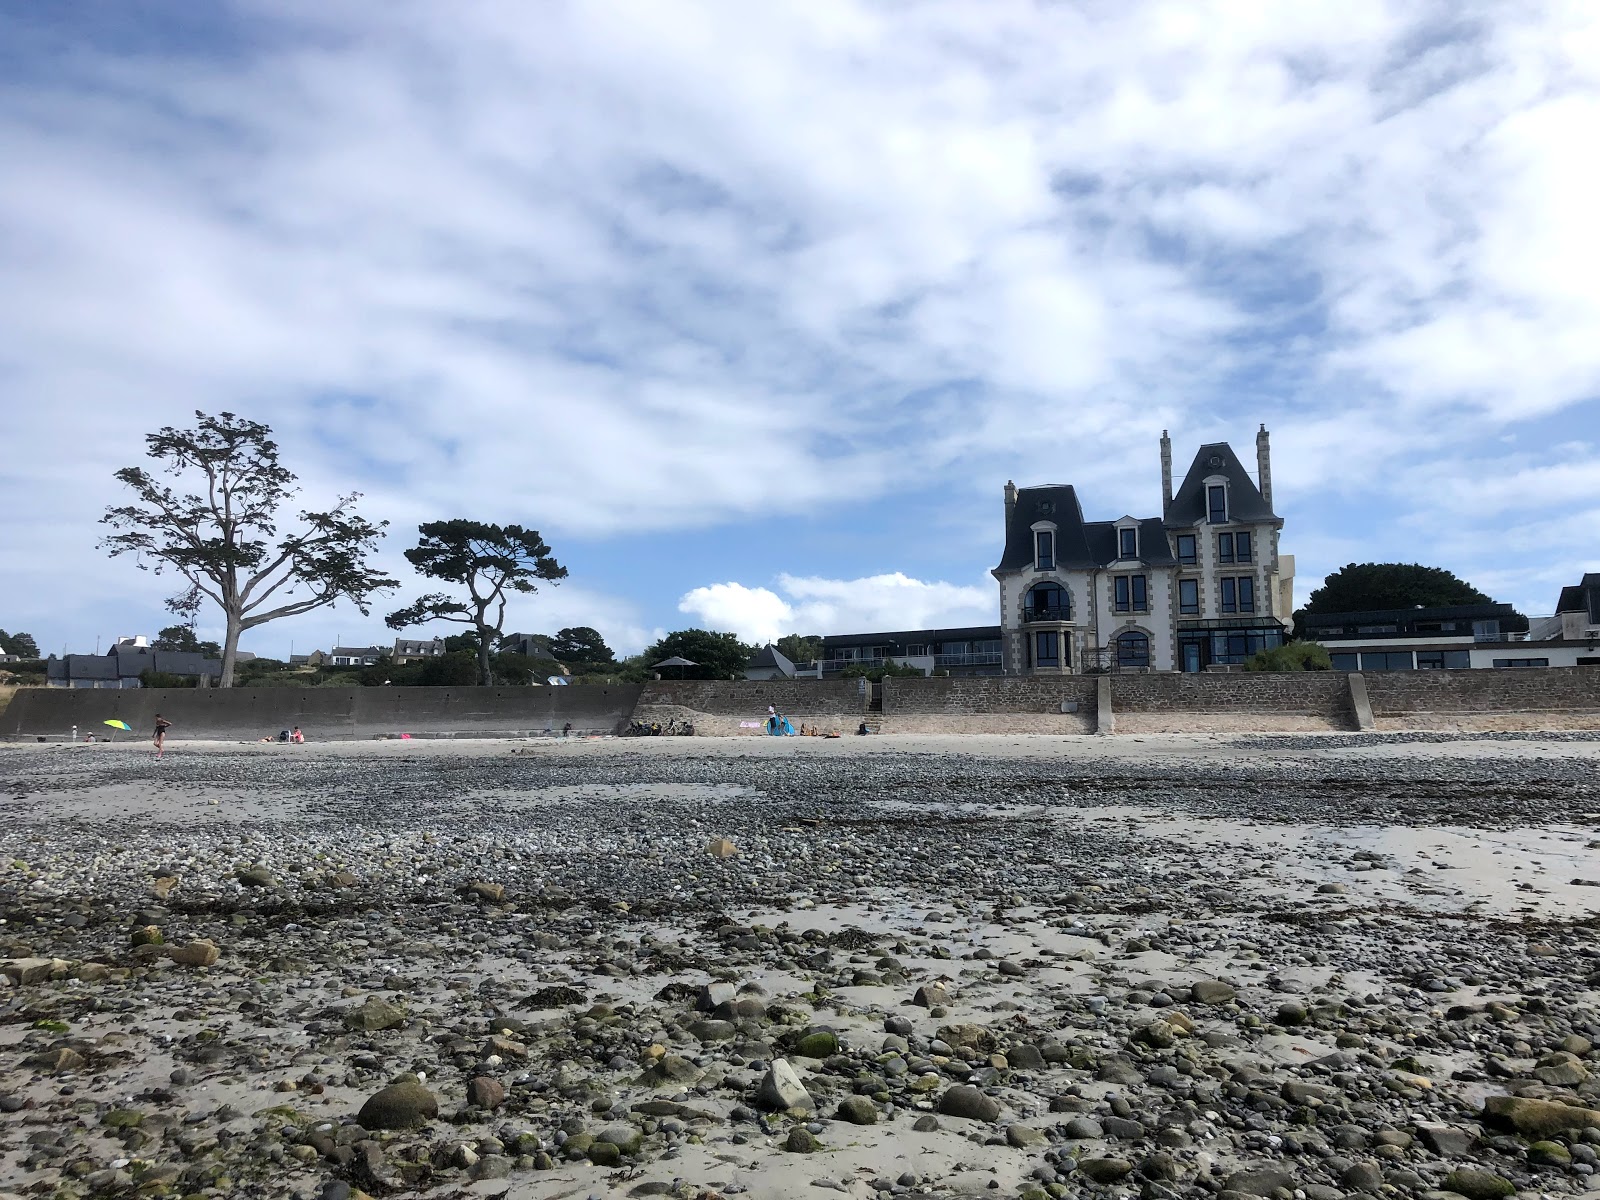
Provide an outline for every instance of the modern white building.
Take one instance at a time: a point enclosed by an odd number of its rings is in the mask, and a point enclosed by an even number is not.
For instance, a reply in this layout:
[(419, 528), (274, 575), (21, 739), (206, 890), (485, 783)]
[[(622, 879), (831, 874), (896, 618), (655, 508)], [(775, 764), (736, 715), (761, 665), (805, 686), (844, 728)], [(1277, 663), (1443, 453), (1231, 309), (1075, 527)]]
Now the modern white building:
[(1258, 651), (1282, 645), (1292, 620), (1293, 560), (1278, 549), (1283, 520), (1273, 511), (1269, 436), (1264, 424), (1256, 436), (1257, 480), (1252, 478), (1227, 442), (1202, 445), (1175, 493), (1170, 439), (1164, 430), (1161, 441), (1162, 516), (1087, 522), (1072, 484), (1005, 488), (1006, 542), (1002, 562), (992, 573), (999, 583), (1004, 670), (1009, 675), (1054, 676), (1105, 670), (1199, 671), (1238, 666)]

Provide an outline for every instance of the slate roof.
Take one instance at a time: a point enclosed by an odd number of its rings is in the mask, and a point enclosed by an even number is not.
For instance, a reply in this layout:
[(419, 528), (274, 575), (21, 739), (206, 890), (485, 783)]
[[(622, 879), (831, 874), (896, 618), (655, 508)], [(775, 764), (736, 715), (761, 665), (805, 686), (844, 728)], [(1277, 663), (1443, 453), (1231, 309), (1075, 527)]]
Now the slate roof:
[(1253, 479), (1227, 442), (1201, 445), (1166, 514), (1165, 523), (1168, 527), (1187, 527), (1206, 523), (1208, 515), (1205, 479), (1220, 475), (1228, 481), (1229, 521), (1248, 522), (1277, 520)]
[(747, 663), (747, 669), (775, 668), (788, 678), (795, 674), (795, 665), (773, 645), (769, 643), (757, 652)]
[(1586, 612), (1587, 608), (1584, 595), (1584, 588), (1582, 584), (1563, 587), (1555, 610), (1557, 614), (1571, 611)]
[(442, 649), (442, 638), (422, 639), (397, 639), (394, 643), (394, 651), (395, 656), (420, 654), (426, 651), (431, 652), (437, 647)]
[(328, 653), (332, 656), (364, 657), (369, 655), (380, 656), (384, 653), (384, 648), (376, 646), (346, 647), (336, 646)]
[[(1086, 522), (1073, 485), (1052, 485), (1018, 489), (1016, 502), (1008, 525), (1005, 548), (998, 570), (1030, 569), (1034, 562), (1033, 523), (1047, 520), (1056, 524), (1055, 561), (1059, 570), (1102, 568), (1119, 559), (1116, 521)], [(1174, 561), (1161, 518), (1142, 518), (1138, 519), (1140, 561), (1154, 565), (1171, 565)]]
[[(220, 679), (221, 660), (208, 658), (199, 652), (154, 650), (150, 648), (122, 645), (113, 648), (113, 653), (107, 656), (114, 663), (116, 674), (109, 677), (135, 678), (147, 670), (182, 676), (208, 676)], [(87, 677), (79, 675), (74, 668), (73, 677)]]

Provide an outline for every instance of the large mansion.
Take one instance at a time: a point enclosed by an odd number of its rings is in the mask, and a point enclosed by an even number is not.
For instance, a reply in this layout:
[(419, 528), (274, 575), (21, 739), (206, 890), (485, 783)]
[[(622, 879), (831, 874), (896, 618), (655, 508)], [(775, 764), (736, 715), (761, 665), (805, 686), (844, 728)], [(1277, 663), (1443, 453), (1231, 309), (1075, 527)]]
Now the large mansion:
[(1006, 542), (1002, 560), (992, 573), (999, 583), (1003, 666), (1005, 674), (1047, 676), (1108, 669), (1199, 672), (1214, 665), (1237, 665), (1259, 650), (1281, 645), (1292, 620), (1293, 557), (1278, 552), (1283, 521), (1272, 509), (1269, 435), (1264, 425), (1256, 435), (1257, 479), (1252, 478), (1227, 442), (1202, 445), (1175, 494), (1170, 439), (1163, 431), (1161, 450), (1163, 510), (1159, 517), (1125, 517), (1110, 521), (1086, 521), (1074, 486), (1005, 487)]

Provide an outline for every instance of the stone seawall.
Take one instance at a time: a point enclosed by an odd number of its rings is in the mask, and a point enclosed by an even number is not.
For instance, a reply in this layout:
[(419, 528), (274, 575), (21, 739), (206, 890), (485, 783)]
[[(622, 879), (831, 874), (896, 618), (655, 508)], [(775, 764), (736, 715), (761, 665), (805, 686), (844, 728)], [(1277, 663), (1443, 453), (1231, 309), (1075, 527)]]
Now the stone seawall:
[(804, 723), (847, 734), (854, 733), (865, 712), (866, 700), (860, 681), (779, 680), (771, 681), (685, 681), (661, 680), (644, 685), (633, 718), (644, 723), (692, 722), (697, 734), (720, 736), (765, 736), (764, 727), (748, 728), (746, 724), (766, 721), (769, 705), (785, 715), (797, 730)]
[(1364, 674), (1377, 728), (1394, 730), (1415, 729), (1485, 730), (1494, 729), (1600, 729), (1600, 669), (1584, 666), (1560, 668), (1513, 668), (1440, 671), (1370, 672)]
[(1241, 673), (1114, 675), (1108, 678), (1118, 733), (1274, 732), (1345, 731), (1356, 727), (1347, 674), (1329, 673)]
[(1093, 733), (1095, 728), (1097, 682), (1093, 677), (1073, 676), (1048, 679), (995, 677), (894, 678), (882, 681), (884, 732), (929, 733), (962, 732), (1003, 733)]

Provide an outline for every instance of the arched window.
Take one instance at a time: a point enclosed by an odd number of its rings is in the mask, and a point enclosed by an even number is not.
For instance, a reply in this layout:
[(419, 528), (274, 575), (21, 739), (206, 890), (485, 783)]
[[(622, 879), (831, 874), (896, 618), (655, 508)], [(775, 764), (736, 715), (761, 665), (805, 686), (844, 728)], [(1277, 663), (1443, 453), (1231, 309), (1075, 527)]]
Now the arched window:
[(1029, 621), (1065, 621), (1071, 619), (1070, 595), (1060, 584), (1052, 582), (1041, 582), (1030, 589), (1025, 600), (1025, 618)]
[(1117, 660), (1118, 666), (1124, 668), (1141, 668), (1150, 666), (1149, 640), (1146, 634), (1136, 631), (1128, 631), (1119, 635), (1116, 640)]

